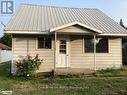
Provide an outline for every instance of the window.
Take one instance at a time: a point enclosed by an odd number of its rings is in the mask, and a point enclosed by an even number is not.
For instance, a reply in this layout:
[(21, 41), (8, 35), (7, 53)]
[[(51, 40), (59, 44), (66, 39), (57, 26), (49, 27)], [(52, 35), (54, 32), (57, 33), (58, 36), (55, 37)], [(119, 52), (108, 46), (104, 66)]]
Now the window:
[(92, 38), (89, 38), (85, 39), (84, 43), (85, 41), (85, 51), (86, 53), (90, 53), (94, 52), (94, 46)]
[(60, 54), (66, 54), (66, 40), (60, 40), (60, 44), (59, 47), (60, 49), (59, 50)]
[[(108, 53), (108, 38), (100, 38), (98, 41), (98, 43), (96, 43), (96, 52), (99, 53)], [(87, 53), (93, 53), (94, 51), (94, 43), (93, 38), (85, 38), (84, 45), (86, 46), (84, 46), (86, 54)]]
[(41, 49), (42, 48), (47, 49), (51, 49), (52, 47), (52, 41), (50, 37), (39, 37), (38, 40), (38, 48)]
[(96, 52), (99, 53), (108, 53), (108, 39), (107, 38), (103, 38), (101, 39), (100, 39), (99, 43), (96, 44)]

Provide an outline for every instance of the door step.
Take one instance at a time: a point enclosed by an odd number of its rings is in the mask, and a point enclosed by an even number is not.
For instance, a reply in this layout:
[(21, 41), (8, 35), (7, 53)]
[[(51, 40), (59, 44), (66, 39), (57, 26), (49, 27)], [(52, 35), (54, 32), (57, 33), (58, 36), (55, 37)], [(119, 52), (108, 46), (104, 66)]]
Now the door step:
[(93, 70), (86, 68), (56, 68), (55, 73), (56, 75), (69, 74), (81, 74), (90, 75), (94, 73), (94, 70)]

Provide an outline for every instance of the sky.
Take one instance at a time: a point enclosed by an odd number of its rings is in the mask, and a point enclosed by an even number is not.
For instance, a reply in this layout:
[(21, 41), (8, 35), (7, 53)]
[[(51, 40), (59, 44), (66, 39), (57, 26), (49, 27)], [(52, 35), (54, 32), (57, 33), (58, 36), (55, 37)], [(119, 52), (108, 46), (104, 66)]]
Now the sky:
[[(5, 23), (3, 24), (6, 25), (10, 19), (14, 14), (17, 9), (18, 9), (21, 4), (30, 4), (43, 5), (60, 6), (69, 7), (84, 8), (97, 8), (99, 9), (110, 17), (117, 22), (119, 22), (120, 19), (123, 19), (124, 24), (127, 26), (127, 0), (9, 0), (14, 2), (14, 13), (12, 14), (1, 14), (0, 12), (0, 22), (1, 22)], [(4, 31), (3, 32), (4, 26), (0, 23), (0, 38), (3, 35)], [(10, 1), (8, 0), (1, 0), (4, 1)], [(1, 9), (1, 5), (0, 7)]]

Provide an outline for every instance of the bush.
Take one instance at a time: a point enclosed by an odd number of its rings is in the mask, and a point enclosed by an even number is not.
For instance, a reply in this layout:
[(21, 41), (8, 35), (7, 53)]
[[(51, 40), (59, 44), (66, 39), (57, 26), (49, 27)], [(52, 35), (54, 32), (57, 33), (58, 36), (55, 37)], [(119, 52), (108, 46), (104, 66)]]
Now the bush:
[(17, 69), (17, 73), (16, 74), (20, 76), (30, 76), (35, 73), (35, 71), (39, 69), (39, 67), (43, 60), (41, 59), (39, 59), (39, 55), (37, 54), (33, 59), (30, 55), (26, 56), (27, 57), (21, 60), (18, 60), (16, 63)]

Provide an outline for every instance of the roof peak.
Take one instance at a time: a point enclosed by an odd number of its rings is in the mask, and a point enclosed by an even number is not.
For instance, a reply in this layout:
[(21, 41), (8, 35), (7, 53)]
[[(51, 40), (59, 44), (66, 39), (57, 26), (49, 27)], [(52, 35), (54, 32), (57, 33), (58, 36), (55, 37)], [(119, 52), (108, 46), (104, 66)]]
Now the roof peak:
[(22, 3), (21, 6), (34, 6), (47, 7), (59, 8), (63, 8), (76, 9), (83, 9), (94, 10), (92, 9), (96, 10), (99, 8), (88, 8), (76, 7), (71, 7), (61, 6), (49, 5), (43, 5), (31, 4)]

